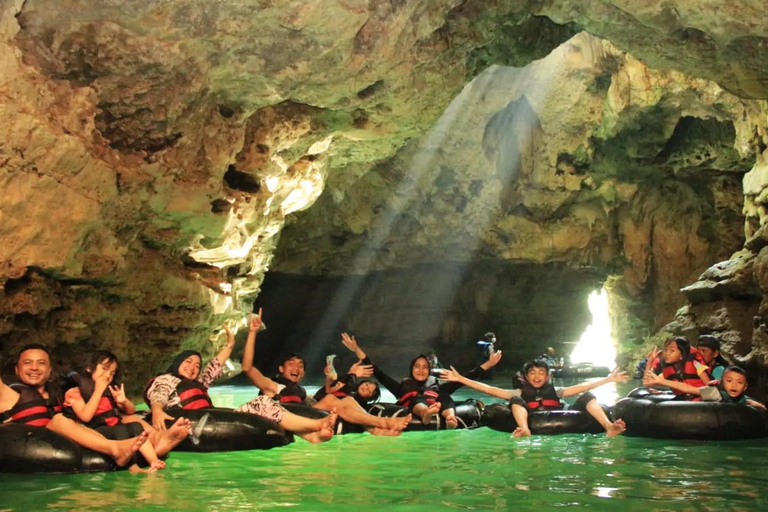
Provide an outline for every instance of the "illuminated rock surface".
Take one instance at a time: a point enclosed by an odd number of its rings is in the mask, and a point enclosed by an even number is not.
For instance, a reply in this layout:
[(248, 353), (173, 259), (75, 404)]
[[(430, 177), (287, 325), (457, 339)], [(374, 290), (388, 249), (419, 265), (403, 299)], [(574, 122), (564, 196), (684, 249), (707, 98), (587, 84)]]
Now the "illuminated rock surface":
[[(301, 1), (281, 5), (257, 0), (217, 3), (199, 0), (156, 2), (5, 0), (0, 2), (0, 161), (3, 200), (0, 206), (0, 333), (3, 358), (28, 340), (53, 346), (56, 362), (69, 363), (75, 354), (94, 347), (112, 347), (125, 362), (144, 362), (132, 377), (140, 380), (161, 366), (163, 356), (182, 347), (202, 347), (213, 326), (249, 308), (269, 267), (281, 273), (324, 277), (372, 272), (416, 272), (424, 265), (469, 264), (467, 275), (482, 281), (481, 265), (542, 265), (542, 282), (548, 282), (547, 268), (581, 270), (573, 279), (586, 289), (609, 276), (622, 337), (631, 338), (662, 326), (686, 300), (679, 290), (716, 262), (726, 260), (744, 244), (742, 202), (750, 239), (765, 222), (764, 171), (766, 74), (764, 2), (613, 2)], [(446, 311), (476, 305), (477, 326), (487, 323), (479, 306), (488, 293), (445, 305)], [(586, 306), (562, 314), (562, 326), (578, 325)], [(373, 312), (360, 331), (370, 333), (379, 320)], [(550, 304), (559, 291), (540, 288)], [(537, 335), (534, 325), (522, 330), (529, 341)], [(741, 349), (753, 333), (739, 330)], [(583, 29), (612, 43), (583, 34), (569, 39)], [(516, 294), (498, 299), (513, 305)]]

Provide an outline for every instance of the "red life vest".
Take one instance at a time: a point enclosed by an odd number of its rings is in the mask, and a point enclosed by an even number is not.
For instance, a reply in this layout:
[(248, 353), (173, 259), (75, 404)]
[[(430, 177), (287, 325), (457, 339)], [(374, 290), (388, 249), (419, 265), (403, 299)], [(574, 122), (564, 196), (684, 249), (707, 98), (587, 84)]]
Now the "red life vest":
[(207, 388), (200, 382), (184, 378), (181, 381), (177, 386), (176, 390), (180, 400), (179, 406), (183, 409), (197, 409), (213, 407), (210, 397), (207, 392)]
[(287, 379), (281, 375), (278, 374), (271, 379), (284, 387), (281, 392), (273, 396), (272, 398), (280, 403), (293, 403), (304, 404), (307, 396), (306, 391), (303, 387), (296, 383)]
[[(682, 364), (678, 363), (670, 365), (662, 365), (661, 372), (665, 379), (673, 381), (680, 382), (699, 388), (707, 385), (701, 378), (698, 373), (694, 362), (699, 362), (700, 364), (705, 365), (703, 358), (696, 348), (691, 348), (688, 356)], [(673, 388), (673, 393), (678, 396), (686, 394)], [(700, 396), (692, 399), (695, 400), (700, 400)]]
[(55, 414), (61, 412), (61, 406), (55, 402), (50, 393), (47, 400), (38, 390), (23, 384), (14, 383), (9, 386), (19, 393), (19, 398), (13, 408), (0, 415), (0, 422), (10, 419), (13, 423), (25, 424), (31, 426), (45, 427), (51, 420)]
[(439, 395), (439, 389), (437, 381), (434, 377), (430, 376), (426, 381), (418, 381), (410, 377), (403, 380), (401, 384), (401, 390), (402, 394), (396, 402), (403, 407), (410, 408), (413, 402), (419, 397), (423, 397), (428, 404), (432, 404), (438, 401)]
[[(97, 428), (103, 426), (114, 426), (120, 423), (120, 411), (108, 387), (104, 391), (99, 401), (95, 412), (91, 420), (85, 423), (89, 428)], [(93, 395), (95, 388), (95, 382), (90, 378), (74, 372), (65, 375), (67, 380), (79, 388), (83, 400), (87, 403)], [(65, 416), (76, 421), (80, 421), (73, 409), (65, 406), (64, 411)]]
[(563, 409), (563, 405), (559, 398), (555, 387), (549, 382), (540, 388), (534, 388), (527, 380), (523, 380), (521, 390), (521, 397), (525, 402), (529, 410), (548, 410)]

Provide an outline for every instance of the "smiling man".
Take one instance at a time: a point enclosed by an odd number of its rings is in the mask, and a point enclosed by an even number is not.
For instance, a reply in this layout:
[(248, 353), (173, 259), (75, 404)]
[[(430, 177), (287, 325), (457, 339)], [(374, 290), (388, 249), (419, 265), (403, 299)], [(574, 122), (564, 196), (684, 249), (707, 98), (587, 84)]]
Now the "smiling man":
[(133, 438), (124, 440), (109, 440), (99, 433), (64, 417), (60, 412), (61, 408), (55, 396), (50, 390), (49, 381), (51, 374), (50, 358), (45, 346), (34, 344), (22, 347), (14, 370), (20, 382), (8, 385), (0, 379), (0, 422), (4, 423), (9, 422), (23, 424), (33, 427), (47, 428), (82, 446), (112, 457), (119, 466), (126, 466), (131, 460), (133, 455), (147, 439), (147, 432)]

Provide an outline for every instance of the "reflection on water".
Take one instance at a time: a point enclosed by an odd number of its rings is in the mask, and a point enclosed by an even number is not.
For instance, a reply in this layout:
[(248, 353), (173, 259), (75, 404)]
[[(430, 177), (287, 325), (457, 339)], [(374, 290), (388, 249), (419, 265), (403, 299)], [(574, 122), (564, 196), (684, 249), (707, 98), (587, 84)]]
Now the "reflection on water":
[[(333, 511), (526, 510), (573, 506), (602, 510), (764, 510), (768, 505), (768, 481), (764, 469), (768, 464), (768, 441), (736, 442), (682, 442), (629, 438), (608, 439), (601, 435), (572, 435), (511, 440), (508, 434), (485, 429), (470, 431), (408, 433), (396, 439), (361, 435), (340, 436), (321, 446), (300, 441), (276, 450), (207, 454), (174, 453), (168, 461), (168, 469), (152, 475), (132, 475), (125, 472), (87, 475), (33, 476), (0, 474), (0, 511), (48, 511), (158, 510), (205, 511), (268, 510)], [(235, 405), (251, 397), (252, 391), (217, 388), (217, 392), (231, 396)]]

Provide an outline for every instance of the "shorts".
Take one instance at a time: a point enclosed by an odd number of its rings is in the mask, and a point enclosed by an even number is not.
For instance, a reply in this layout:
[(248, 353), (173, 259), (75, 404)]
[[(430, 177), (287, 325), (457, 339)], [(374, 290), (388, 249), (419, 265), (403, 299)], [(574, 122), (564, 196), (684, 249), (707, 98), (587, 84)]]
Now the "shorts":
[(271, 398), (264, 395), (260, 395), (235, 409), (235, 411), (258, 415), (279, 424), (282, 420), (285, 408)]

